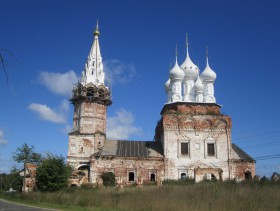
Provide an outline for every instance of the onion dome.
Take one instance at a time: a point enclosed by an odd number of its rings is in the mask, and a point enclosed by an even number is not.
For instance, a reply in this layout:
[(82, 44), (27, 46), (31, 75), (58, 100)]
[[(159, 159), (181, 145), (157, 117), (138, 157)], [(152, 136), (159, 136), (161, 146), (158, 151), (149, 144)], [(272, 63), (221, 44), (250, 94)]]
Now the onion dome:
[(203, 89), (204, 87), (202, 82), (199, 76), (198, 76), (197, 80), (196, 80), (194, 85), (197, 92), (198, 91), (203, 91)]
[(168, 79), (165, 84), (165, 89), (168, 90), (170, 89), (170, 81), (172, 80)]
[(207, 62), (206, 67), (202, 73), (201, 73), (200, 77), (202, 80), (202, 81), (206, 82), (206, 81), (210, 82), (214, 82), (215, 81), (217, 76), (216, 77), (216, 73), (210, 68), (208, 61), (208, 56), (207, 58)]
[(176, 52), (176, 61), (174, 66), (170, 71), (170, 79), (173, 80), (178, 80), (183, 81), (184, 77), (185, 77), (185, 73), (184, 72), (179, 66), (177, 60), (177, 49)]
[(187, 53), (186, 58), (182, 65), (181, 64), (181, 68), (185, 73), (185, 78), (191, 80), (189, 79), (195, 80), (198, 76), (199, 72), (198, 68), (191, 60), (189, 56), (188, 47), (188, 36), (186, 39), (186, 43)]

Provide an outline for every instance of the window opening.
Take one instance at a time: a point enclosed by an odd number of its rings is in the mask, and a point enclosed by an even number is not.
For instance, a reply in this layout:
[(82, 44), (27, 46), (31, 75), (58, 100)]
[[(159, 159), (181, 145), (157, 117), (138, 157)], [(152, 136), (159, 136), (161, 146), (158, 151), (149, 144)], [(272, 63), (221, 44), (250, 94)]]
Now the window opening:
[(207, 150), (208, 156), (214, 156), (215, 154), (215, 147), (214, 143), (208, 143), (207, 146)]
[(188, 143), (181, 143), (181, 154), (184, 155), (188, 155), (189, 151), (188, 153), (189, 150), (188, 149)]
[(129, 172), (129, 181), (134, 181), (134, 172)]
[(89, 97), (93, 97), (94, 95), (94, 89), (92, 88), (88, 88), (86, 96), (87, 95)]

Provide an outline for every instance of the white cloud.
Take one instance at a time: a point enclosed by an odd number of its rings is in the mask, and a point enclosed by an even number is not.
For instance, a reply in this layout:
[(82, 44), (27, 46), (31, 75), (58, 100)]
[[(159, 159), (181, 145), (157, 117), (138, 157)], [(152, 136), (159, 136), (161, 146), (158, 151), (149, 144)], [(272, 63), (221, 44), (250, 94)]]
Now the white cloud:
[(62, 131), (63, 133), (68, 134), (70, 131), (71, 133), (72, 127), (73, 126), (71, 126), (67, 124), (67, 126), (66, 124)]
[(69, 71), (64, 73), (60, 73), (48, 72), (44, 71), (39, 74), (39, 82), (44, 85), (51, 91), (57, 94), (68, 96), (70, 96), (73, 88), (73, 84), (77, 83), (78, 82), (78, 78), (75, 72), (71, 70)]
[(67, 118), (67, 114), (69, 110), (69, 104), (67, 108), (65, 102), (66, 101), (62, 101), (62, 104), (58, 110), (51, 109), (51, 108), (46, 105), (42, 104), (35, 103), (31, 103), (27, 108), (33, 111), (39, 115), (39, 119), (40, 118), (44, 120), (56, 123), (60, 123), (61, 124), (65, 123)]
[(70, 102), (64, 99), (61, 103), (60, 108), (60, 110), (66, 113), (68, 113), (70, 109)]
[(9, 143), (8, 142), (6, 139), (5, 141), (4, 134), (3, 130), (0, 129), (0, 145), (4, 145)]
[(111, 85), (114, 84), (120, 84), (124, 85), (128, 83), (135, 77), (136, 73), (136, 71), (134, 65), (130, 64), (126, 65), (119, 61), (120, 60), (112, 59), (114, 60), (110, 60), (104, 61), (104, 70), (106, 74), (105, 78)]
[(134, 118), (132, 113), (123, 109), (120, 110), (116, 112), (116, 116), (110, 117), (108, 117), (107, 122), (107, 137), (110, 139), (128, 139), (130, 135), (139, 135), (142, 133), (142, 129), (133, 125), (134, 123)]

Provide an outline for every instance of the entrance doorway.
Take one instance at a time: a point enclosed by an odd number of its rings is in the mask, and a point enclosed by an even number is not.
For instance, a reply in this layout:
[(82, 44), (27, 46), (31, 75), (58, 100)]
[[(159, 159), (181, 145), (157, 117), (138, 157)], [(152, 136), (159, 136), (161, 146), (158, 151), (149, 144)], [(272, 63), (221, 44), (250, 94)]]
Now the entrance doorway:
[(247, 171), (246, 173), (245, 171), (245, 180), (251, 180), (252, 179), (252, 175), (251, 172)]
[(153, 172), (150, 176), (150, 181), (151, 181), (155, 182), (156, 178), (156, 176)]

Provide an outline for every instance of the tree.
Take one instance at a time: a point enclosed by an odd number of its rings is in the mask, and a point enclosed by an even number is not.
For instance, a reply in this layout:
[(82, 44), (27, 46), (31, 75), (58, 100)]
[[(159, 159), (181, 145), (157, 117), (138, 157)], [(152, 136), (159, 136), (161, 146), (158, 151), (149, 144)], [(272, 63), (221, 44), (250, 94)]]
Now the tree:
[[(35, 152), (34, 151), (34, 146), (30, 146), (26, 143), (25, 142), (22, 146), (17, 148), (16, 153), (15, 151), (13, 157), (14, 161), (15, 161), (19, 163), (23, 163), (24, 165), (24, 173), (23, 186), (23, 190), (25, 193), (26, 171), (26, 164), (29, 163), (37, 164), (41, 161), (42, 157), (41, 155)], [(36, 186), (35, 184), (35, 188), (36, 190)]]
[(18, 190), (18, 191), (22, 190), (20, 188), (22, 185), (22, 179), (20, 175), (20, 170), (19, 170), (14, 167), (13, 167), (9, 174), (3, 173), (4, 174), (0, 174), (0, 190), (7, 191), (11, 188), (14, 190)]
[(0, 51), (0, 65), (3, 69), (7, 80), (8, 82), (8, 78), (7, 71), (6, 71), (4, 59), (2, 54)]
[(68, 186), (68, 180), (71, 174), (71, 167), (65, 163), (64, 157), (51, 154), (48, 154), (46, 158), (44, 158), (40, 164), (38, 166), (36, 172), (36, 181), (38, 190), (43, 191), (48, 191), (52, 192), (57, 191), (63, 188)]

